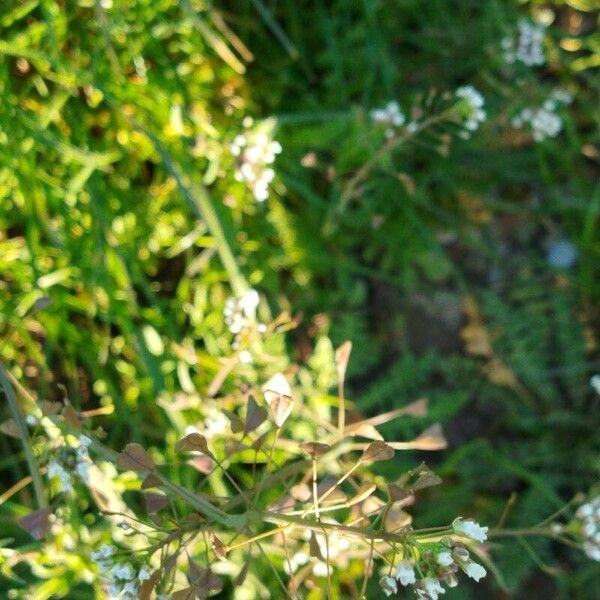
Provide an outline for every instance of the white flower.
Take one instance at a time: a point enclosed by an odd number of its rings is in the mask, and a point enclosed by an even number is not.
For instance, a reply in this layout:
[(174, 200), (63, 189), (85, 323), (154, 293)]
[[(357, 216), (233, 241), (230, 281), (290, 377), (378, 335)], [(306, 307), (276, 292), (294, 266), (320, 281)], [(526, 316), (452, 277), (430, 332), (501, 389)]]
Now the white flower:
[(596, 543), (596, 544), (586, 542), (583, 546), (584, 551), (586, 555), (590, 558), (595, 561), (600, 561), (600, 545)]
[(385, 134), (386, 138), (392, 138), (395, 134), (395, 128), (401, 127), (405, 123), (406, 119), (405, 115), (401, 111), (397, 102), (391, 100), (386, 107), (371, 110), (370, 115), (371, 118), (374, 122), (385, 126)]
[(448, 551), (443, 551), (436, 555), (436, 562), (442, 566), (448, 566), (452, 564), (453, 563), (453, 559), (451, 553)]
[(137, 576), (139, 581), (142, 582), (150, 579), (151, 575), (151, 572), (148, 566), (144, 565), (140, 569)]
[(36, 426), (38, 423), (38, 419), (33, 415), (27, 415), (25, 419), (28, 425), (34, 427), (32, 426)]
[(520, 128), (527, 124), (530, 126), (534, 140), (541, 141), (547, 138), (555, 137), (562, 131), (562, 118), (555, 112), (556, 106), (553, 101), (547, 101), (542, 108), (525, 108), (511, 120), (512, 127)]
[(487, 538), (488, 527), (483, 527), (474, 521), (472, 520), (464, 520), (460, 517), (453, 522), (452, 526), (455, 532), (460, 535), (463, 535), (479, 542), (484, 542)]
[(456, 90), (455, 95), (465, 103), (467, 108), (467, 112), (465, 119), (464, 126), (466, 130), (471, 132), (476, 130), (482, 122), (484, 122), (487, 116), (485, 111), (483, 109), (484, 103), (484, 99), (480, 92), (472, 86), (468, 85), (460, 87)]
[(89, 482), (89, 474), (90, 464), (86, 462), (78, 462), (76, 466), (75, 470), (77, 474), (81, 480), (87, 483)]
[(398, 563), (396, 570), (396, 578), (400, 581), (401, 585), (406, 586), (410, 584), (414, 584), (416, 581), (415, 574), (413, 566), (411, 562), (407, 560), (403, 560)]
[(239, 360), (242, 364), (250, 364), (253, 362), (253, 358), (251, 353), (247, 350), (244, 350), (240, 351), (238, 356)]
[(393, 594), (396, 594), (398, 590), (396, 581), (393, 577), (389, 576), (385, 576), (380, 579), (379, 583), (382, 589), (386, 596), (389, 596)]
[(127, 598), (129, 595), (132, 599), (137, 598), (138, 591), (137, 583), (130, 581), (123, 586), (121, 594), (122, 594), (123, 598)]
[(259, 293), (253, 289), (249, 289), (239, 298), (231, 297), (227, 299), (224, 309), (224, 320), (231, 332), (236, 335), (244, 329), (253, 325), (256, 319), (256, 310), (260, 301)]
[(313, 573), (315, 576), (322, 577), (327, 577), (328, 575), (328, 564), (322, 561), (317, 561), (313, 567)]
[(425, 589), (431, 600), (437, 600), (439, 594), (445, 594), (445, 589), (441, 585), (438, 579), (434, 578), (425, 578), (423, 582)]
[[(249, 131), (245, 134), (238, 134), (230, 145), (230, 151), (238, 160), (238, 165), (234, 174), (236, 180), (247, 184), (258, 202), (263, 202), (268, 198), (269, 192), (268, 186), (274, 178), (274, 170), (266, 167), (275, 161), (276, 155), (282, 153), (282, 148), (279, 142), (270, 140), (266, 134)], [(252, 124), (249, 120), (248, 127)]]
[(111, 578), (119, 580), (131, 580), (134, 575), (132, 568), (129, 564), (120, 563), (113, 566), (110, 574)]
[(486, 576), (486, 571), (483, 566), (470, 560), (461, 564), (460, 566), (467, 576), (477, 581)]
[(586, 503), (580, 506), (576, 512), (576, 518), (580, 523), (583, 540), (583, 549), (586, 555), (593, 560), (600, 561), (600, 496), (597, 497)]
[(518, 42), (516, 48), (514, 41), (509, 37), (502, 39), (502, 45), (504, 52), (504, 56), (507, 63), (511, 64), (519, 61), (528, 66), (538, 66), (544, 64), (545, 61), (543, 43), (544, 35), (544, 29), (542, 26), (533, 24), (523, 18), (518, 24)]
[(86, 448), (89, 448), (92, 444), (92, 439), (85, 435), (80, 435), (79, 438), (80, 445)]
[(116, 549), (113, 545), (104, 544), (96, 551), (92, 552), (91, 557), (95, 561), (101, 561), (105, 560), (109, 558), (113, 555)]
[(590, 379), (590, 385), (594, 390), (596, 393), (600, 395), (600, 374), (594, 374)]
[(254, 317), (256, 309), (258, 306), (260, 300), (258, 292), (254, 289), (250, 289), (244, 293), (238, 301), (241, 309), (246, 317)]
[(72, 491), (73, 487), (72, 484), (72, 480), (70, 474), (65, 470), (63, 466), (56, 461), (53, 460), (48, 463), (47, 471), (47, 475), (49, 479), (57, 478), (60, 482), (61, 491), (67, 492)]

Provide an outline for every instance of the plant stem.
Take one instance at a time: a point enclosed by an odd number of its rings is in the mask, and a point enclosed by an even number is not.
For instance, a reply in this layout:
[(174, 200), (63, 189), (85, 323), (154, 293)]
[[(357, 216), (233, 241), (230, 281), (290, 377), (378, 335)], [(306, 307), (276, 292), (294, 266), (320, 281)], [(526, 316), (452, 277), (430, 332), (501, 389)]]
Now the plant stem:
[(2, 362), (0, 362), (0, 383), (3, 389), (9, 405), (10, 410), (20, 435), (29, 469), (37, 501), (39, 508), (46, 508), (48, 505), (45, 496), (39, 468), (36, 458), (33, 453), (28, 428), (19, 406), (12, 386), (10, 383), (7, 372)]

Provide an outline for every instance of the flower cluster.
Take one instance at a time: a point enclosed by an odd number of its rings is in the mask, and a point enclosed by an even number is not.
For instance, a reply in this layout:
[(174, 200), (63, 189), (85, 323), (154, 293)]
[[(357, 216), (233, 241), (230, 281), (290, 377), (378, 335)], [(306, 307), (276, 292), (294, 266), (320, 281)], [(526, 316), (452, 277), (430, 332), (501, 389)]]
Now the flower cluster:
[(459, 87), (455, 93), (456, 97), (460, 99), (463, 110), (461, 114), (464, 120), (464, 126), (465, 130), (462, 137), (469, 137), (470, 132), (477, 130), (480, 124), (484, 122), (487, 116), (485, 110), (483, 110), (484, 103), (484, 99), (480, 92), (471, 85)]
[(227, 299), (224, 309), (224, 319), (226, 324), (231, 332), (236, 335), (240, 333), (243, 329), (251, 326), (255, 323), (256, 317), (256, 310), (260, 300), (257, 290), (250, 289), (239, 298), (231, 297)]
[(576, 517), (580, 524), (583, 538), (583, 547), (584, 551), (588, 557), (596, 561), (600, 561), (600, 495), (592, 500), (580, 506), (576, 512)]
[[(472, 560), (466, 547), (447, 536), (440, 543), (430, 544), (418, 544), (418, 551), (412, 554), (419, 557), (416, 562), (407, 558), (403, 559), (396, 565), (394, 575), (388, 574), (380, 579), (380, 586), (387, 597), (397, 593), (399, 585), (404, 587), (413, 586), (417, 598), (424, 600), (437, 600), (440, 595), (445, 593), (444, 585), (452, 588), (458, 585), (457, 573), (462, 570), (468, 577), (478, 581), (486, 575), (485, 568)], [(452, 526), (454, 534), (479, 542), (487, 540), (487, 527), (482, 527), (474, 521), (459, 519), (455, 520)]]
[(519, 61), (529, 66), (538, 66), (544, 64), (545, 61), (543, 43), (544, 37), (544, 29), (542, 26), (533, 24), (527, 20), (521, 19), (518, 24), (518, 40), (516, 44), (513, 38), (507, 37), (502, 40), (502, 47), (504, 51), (504, 57), (507, 63), (512, 64)]
[[(237, 181), (246, 183), (258, 202), (264, 202), (269, 197), (269, 185), (274, 178), (275, 173), (268, 165), (273, 163), (277, 154), (281, 153), (282, 148), (279, 142), (273, 140), (263, 131), (253, 131), (249, 129), (246, 133), (237, 135), (230, 145), (230, 151), (236, 157), (238, 161), (234, 176)], [(244, 121), (250, 125), (252, 121)]]
[(406, 120), (405, 116), (400, 109), (398, 103), (394, 101), (390, 101), (384, 108), (373, 109), (370, 113), (370, 117), (374, 122), (385, 126), (385, 135), (388, 139), (394, 136), (396, 128), (400, 127), (404, 124)]
[(50, 460), (47, 466), (47, 475), (50, 480), (57, 479), (60, 483), (60, 490), (66, 492), (72, 491), (73, 487), (73, 473), (79, 477), (84, 483), (88, 483), (89, 479), (89, 470), (92, 462), (89, 456), (88, 449), (92, 442), (90, 438), (84, 435), (81, 435), (75, 448), (66, 444), (61, 450), (59, 458)]
[(525, 108), (511, 120), (512, 127), (521, 128), (526, 125), (530, 127), (535, 141), (541, 141), (547, 138), (552, 138), (557, 136), (561, 132), (563, 124), (561, 116), (556, 111), (560, 105), (567, 105), (571, 103), (573, 99), (571, 94), (564, 90), (555, 90), (540, 108)]
[(139, 585), (151, 577), (150, 569), (145, 565), (140, 568), (137, 572), (129, 563), (119, 562), (114, 562), (113, 559), (116, 549), (114, 546), (104, 544), (96, 551), (91, 554), (91, 558), (97, 564), (100, 576), (102, 580), (107, 593), (111, 600), (136, 600), (139, 596)]

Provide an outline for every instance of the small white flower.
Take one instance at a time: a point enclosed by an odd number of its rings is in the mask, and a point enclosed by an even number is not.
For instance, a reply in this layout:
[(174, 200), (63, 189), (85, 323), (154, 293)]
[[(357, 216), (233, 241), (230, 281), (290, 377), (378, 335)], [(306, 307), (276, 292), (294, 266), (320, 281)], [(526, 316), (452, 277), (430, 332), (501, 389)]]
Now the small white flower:
[(455, 95), (465, 103), (467, 107), (467, 114), (465, 117), (464, 126), (468, 133), (474, 131), (486, 120), (487, 115), (483, 109), (484, 103), (484, 99), (480, 92), (472, 86), (468, 85), (460, 87), (456, 90)]
[(504, 56), (507, 63), (511, 64), (519, 61), (528, 66), (538, 66), (544, 64), (545, 60), (543, 47), (544, 29), (542, 26), (533, 24), (523, 18), (518, 24), (518, 41), (516, 47), (513, 40), (509, 37), (502, 39), (502, 47), (504, 51)]
[(401, 585), (405, 586), (416, 583), (415, 571), (411, 562), (407, 560), (403, 560), (398, 563), (396, 570), (396, 578), (400, 581)]
[(138, 592), (138, 588), (136, 583), (132, 581), (125, 583), (122, 589), (122, 594), (123, 598), (131, 597), (132, 599), (137, 597)]
[(396, 594), (398, 590), (396, 581), (393, 577), (389, 576), (385, 576), (380, 579), (379, 583), (382, 589), (386, 596), (389, 596), (393, 594)]
[[(268, 198), (269, 192), (269, 184), (274, 178), (274, 170), (266, 167), (275, 161), (276, 155), (282, 153), (282, 148), (279, 142), (270, 140), (266, 134), (249, 131), (245, 134), (238, 134), (230, 145), (231, 154), (239, 160), (234, 175), (236, 181), (245, 182), (257, 201), (262, 202)], [(243, 120), (247, 123), (250, 121)]]
[(254, 289), (250, 289), (246, 292), (245, 292), (239, 300), (239, 305), (246, 317), (253, 317), (258, 306), (260, 300), (258, 292)]
[(32, 426), (36, 426), (38, 423), (38, 419), (33, 415), (27, 415), (25, 419), (28, 425), (34, 427)]
[(52, 461), (48, 462), (47, 475), (49, 479), (57, 478), (60, 482), (61, 491), (68, 492), (73, 490), (72, 481), (70, 474), (65, 470), (63, 466), (56, 461)]
[(79, 438), (80, 445), (86, 448), (89, 448), (92, 444), (92, 439), (85, 435), (80, 435)]
[(594, 510), (591, 502), (582, 505), (578, 508), (576, 512), (576, 516), (580, 519), (585, 519), (593, 516)]
[(404, 125), (406, 118), (396, 101), (390, 101), (385, 108), (371, 109), (370, 116), (373, 121), (377, 123), (385, 126), (385, 135), (388, 139), (395, 135), (395, 129)]
[(86, 483), (90, 482), (89, 481), (89, 474), (90, 464), (86, 462), (78, 462), (75, 468), (75, 470), (80, 479)]
[(434, 578), (425, 578), (423, 582), (425, 589), (431, 599), (432, 600), (437, 600), (439, 594), (445, 594), (445, 589), (441, 585), (438, 579)]
[(486, 571), (483, 566), (470, 560), (460, 565), (467, 576), (477, 581), (486, 576)]
[(318, 561), (314, 564), (313, 569), (313, 573), (315, 576), (322, 577), (327, 577), (328, 575), (328, 564), (322, 561)]
[(105, 560), (109, 558), (113, 555), (116, 549), (113, 545), (104, 544), (97, 550), (91, 553), (91, 558), (95, 561), (99, 561)]
[(596, 393), (600, 395), (600, 374), (594, 374), (590, 379), (590, 384)]
[(600, 562), (600, 545), (586, 542), (583, 546), (584, 551), (587, 556), (593, 560)]
[(460, 535), (463, 535), (479, 542), (484, 542), (487, 538), (488, 527), (483, 527), (474, 521), (472, 520), (464, 520), (460, 517), (453, 522), (452, 526), (455, 532)]
[(238, 356), (239, 360), (242, 364), (250, 364), (253, 362), (253, 358), (251, 353), (247, 350), (241, 350)]
[(443, 551), (436, 555), (436, 562), (442, 566), (448, 566), (452, 564), (453, 563), (453, 559), (451, 553), (448, 551)]
[(129, 564), (120, 563), (115, 565), (114, 565), (111, 571), (111, 578), (119, 580), (126, 580), (128, 581), (132, 579), (134, 575), (132, 568)]
[(151, 572), (148, 566), (144, 565), (140, 569), (138, 573), (138, 580), (141, 582), (145, 581), (150, 579), (151, 576)]

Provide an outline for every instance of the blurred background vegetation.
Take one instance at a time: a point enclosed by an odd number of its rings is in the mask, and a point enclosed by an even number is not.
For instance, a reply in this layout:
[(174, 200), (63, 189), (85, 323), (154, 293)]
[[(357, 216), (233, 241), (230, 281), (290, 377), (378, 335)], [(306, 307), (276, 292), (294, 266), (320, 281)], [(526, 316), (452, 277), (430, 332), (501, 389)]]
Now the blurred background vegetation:
[[(457, 514), (476, 514), (482, 522), (495, 524), (512, 492), (517, 495), (506, 525), (523, 526), (539, 522), (599, 479), (599, 396), (588, 382), (599, 371), (600, 275), (599, 11), (595, 0), (514, 2), (509, 0), (222, 0), (7, 0), (0, 7), (0, 357), (18, 380), (41, 399), (68, 400), (80, 411), (114, 407), (102, 423), (112, 448), (133, 441), (161, 447), (170, 430), (182, 427), (173, 399), (206, 387), (231, 351), (232, 337), (222, 317), (225, 299), (249, 285), (259, 290), (274, 315), (286, 310), (298, 316), (299, 326), (270, 350), (278, 363), (307, 363), (326, 380), (332, 347), (353, 340), (348, 393), (361, 413), (372, 414), (427, 396), (431, 421), (442, 421), (450, 446), (444, 453), (404, 453), (392, 467), (399, 471), (425, 460), (446, 480), (413, 508), (422, 526), (449, 521)], [(600, 585), (596, 565), (578, 553), (536, 539), (527, 545), (504, 541), (495, 553), (504, 591), (493, 581), (449, 591), (446, 597), (593, 598)], [(468, 83), (484, 95), (488, 120), (470, 139), (461, 139), (451, 122), (431, 127), (375, 162), (355, 194), (348, 196), (348, 181), (380, 149), (384, 138), (369, 119), (369, 111), (395, 99), (406, 113), (434, 113), (446, 93)], [(261, 204), (233, 176), (235, 161), (227, 149), (250, 115), (282, 144), (269, 199)], [(34, 598), (91, 598), (89, 584), (77, 578), (73, 564), (50, 573), (4, 565), (0, 589), (41, 589)], [(557, 138), (537, 142), (509, 122), (524, 107), (541, 104), (557, 87), (570, 91), (575, 101), (561, 112), (563, 131)], [(546, 23), (545, 64), (534, 68), (505, 62), (501, 43), (522, 17)], [(28, 474), (18, 441), (2, 434), (0, 469), (3, 490)], [(32, 503), (26, 488), (1, 506), (2, 536), (33, 547), (11, 521)], [(394, 439), (411, 438), (428, 423), (418, 420), (387, 427)], [(49, 576), (65, 584), (40, 587)], [(257, 379), (260, 364), (242, 377)]]

